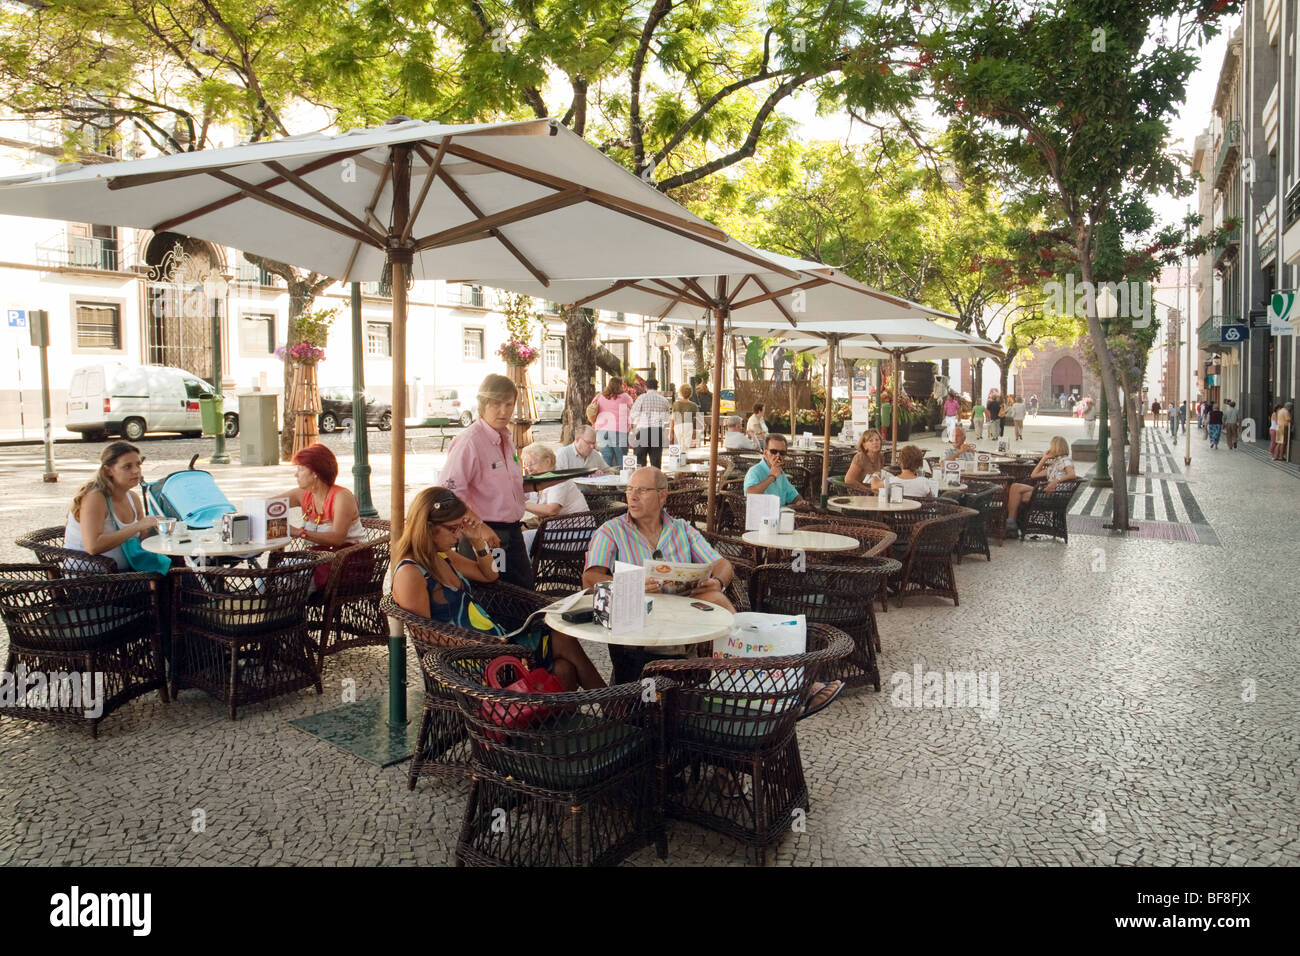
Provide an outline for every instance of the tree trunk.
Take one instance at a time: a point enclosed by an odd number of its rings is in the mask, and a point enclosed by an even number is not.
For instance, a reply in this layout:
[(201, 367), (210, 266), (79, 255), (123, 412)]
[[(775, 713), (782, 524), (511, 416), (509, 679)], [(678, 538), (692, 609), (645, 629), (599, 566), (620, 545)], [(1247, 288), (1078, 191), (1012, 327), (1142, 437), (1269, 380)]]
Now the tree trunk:
[(565, 316), (566, 334), (568, 345), (569, 371), (565, 407), (562, 418), (561, 444), (567, 444), (573, 441), (576, 429), (586, 424), (585, 410), (595, 396), (596, 349), (595, 338), (595, 329), (581, 309), (570, 308)]
[(1130, 438), (1127, 465), (1127, 475), (1140, 475), (1140, 449), (1141, 407), (1134, 398), (1132, 386), (1127, 376), (1121, 372), (1119, 378), (1125, 395), (1125, 399), (1123, 407), (1128, 429), (1127, 433)]
[(973, 404), (977, 403), (982, 404), (982, 373), (983, 359), (976, 359), (972, 361), (972, 389), (971, 396)]
[[(1105, 396), (1111, 435), (1110, 472), (1114, 479), (1112, 489), (1112, 529), (1125, 534), (1129, 529), (1129, 501), (1127, 485), (1127, 459), (1123, 436), (1124, 421), (1116, 373), (1096, 309), (1095, 297), (1089, 297), (1087, 321), (1092, 341), (1098, 345), (1096, 349)], [(1091, 287), (1094, 280), (1090, 244), (1081, 232), (1076, 241), (1076, 251), (1084, 287)]]

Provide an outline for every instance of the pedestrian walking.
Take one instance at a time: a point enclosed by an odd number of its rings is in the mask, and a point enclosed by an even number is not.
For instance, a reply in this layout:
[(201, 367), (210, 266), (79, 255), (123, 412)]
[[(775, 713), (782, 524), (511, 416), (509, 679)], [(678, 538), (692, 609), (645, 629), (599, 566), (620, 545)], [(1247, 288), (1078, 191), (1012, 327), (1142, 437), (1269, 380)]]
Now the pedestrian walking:
[(1186, 432), (1188, 425), (1188, 404), (1186, 400), (1180, 403), (1178, 411), (1178, 426), (1181, 431)]
[(623, 458), (628, 450), (629, 432), (629, 414), (633, 401), (625, 392), (623, 378), (612, 375), (607, 381), (604, 389), (587, 408), (588, 420), (596, 429), (598, 446), (607, 465), (612, 468), (621, 468)]
[(1153, 400), (1151, 404), (1152, 423), (1158, 425), (1159, 423), (1159, 416), (1161, 409), (1160, 402), (1157, 400)]
[(659, 386), (656, 378), (646, 380), (646, 390), (633, 403), (629, 412), (629, 427), (630, 446), (634, 451), (639, 467), (645, 467), (647, 461), (656, 468), (661, 467), (665, 433), (671, 427), (672, 403), (658, 390)]
[(1012, 407), (1011, 415), (1013, 422), (1015, 433), (1015, 439), (1020, 442), (1023, 437), (1022, 433), (1027, 411), (1027, 406), (1022, 397), (1018, 397)]
[(1210, 448), (1217, 450), (1223, 429), (1223, 413), (1221, 409), (1216, 407), (1213, 402), (1207, 403), (1208, 410), (1206, 414), (1208, 426), (1208, 435)]
[(1281, 404), (1275, 404), (1270, 416), (1269, 437), (1269, 449), (1270, 457), (1274, 460), (1278, 460), (1277, 448), (1278, 440), (1278, 413), (1281, 409)]
[(1225, 436), (1229, 450), (1235, 450), (1239, 439), (1240, 429), (1240, 414), (1234, 400), (1228, 399), (1222, 411)]
[(1084, 411), (1082, 416), (1084, 421), (1087, 439), (1093, 439), (1098, 412), (1096, 407), (1090, 395), (1088, 398), (1084, 399)]
[(943, 428), (942, 437), (945, 442), (951, 441), (954, 428), (957, 426), (960, 403), (955, 391), (949, 390), (943, 404)]
[(1029, 409), (1031, 417), (1036, 418), (1038, 414), (1039, 402), (1037, 395), (1033, 393), (1029, 400)]
[(972, 429), (975, 433), (976, 439), (983, 439), (985, 415), (985, 409), (976, 396), (972, 408)]
[(1290, 435), (1292, 419), (1292, 403), (1278, 404), (1276, 411), (1276, 428), (1275, 432), (1276, 446), (1273, 457), (1276, 461), (1288, 461), (1290, 456)]
[(991, 395), (986, 407), (986, 415), (989, 425), (989, 437), (994, 440), (1000, 439), (1001, 433), (1001, 412), (1004, 405), (996, 389)]
[(1198, 430), (1205, 431), (1205, 402), (1202, 401), (1197, 403), (1196, 409), (1197, 413), (1197, 424)]

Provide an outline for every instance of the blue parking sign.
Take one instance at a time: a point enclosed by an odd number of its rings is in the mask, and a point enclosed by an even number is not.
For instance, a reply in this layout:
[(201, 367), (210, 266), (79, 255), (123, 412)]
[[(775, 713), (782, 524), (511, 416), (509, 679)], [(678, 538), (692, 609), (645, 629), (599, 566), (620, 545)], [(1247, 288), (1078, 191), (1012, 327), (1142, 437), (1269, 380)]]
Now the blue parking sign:
[(27, 320), (25, 310), (19, 309), (7, 309), (8, 326), (15, 328), (23, 328), (27, 327)]

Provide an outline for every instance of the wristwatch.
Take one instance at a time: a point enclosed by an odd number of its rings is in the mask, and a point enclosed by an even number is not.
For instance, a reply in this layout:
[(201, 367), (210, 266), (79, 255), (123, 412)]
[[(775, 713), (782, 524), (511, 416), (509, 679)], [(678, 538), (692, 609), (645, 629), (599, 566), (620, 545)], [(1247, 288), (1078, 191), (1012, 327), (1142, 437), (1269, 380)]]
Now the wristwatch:
[(473, 548), (476, 558), (480, 558), (491, 555), (491, 549), (484, 547), (483, 549)]

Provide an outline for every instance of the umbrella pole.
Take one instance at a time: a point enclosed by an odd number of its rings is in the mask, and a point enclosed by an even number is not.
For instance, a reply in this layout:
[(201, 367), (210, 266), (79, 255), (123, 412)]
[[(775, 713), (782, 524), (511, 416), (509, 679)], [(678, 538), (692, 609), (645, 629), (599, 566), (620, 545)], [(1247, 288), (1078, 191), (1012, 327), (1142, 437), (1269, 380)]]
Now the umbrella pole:
[(898, 447), (897, 424), (900, 412), (900, 402), (899, 397), (900, 387), (898, 366), (899, 350), (894, 350), (892, 354), (893, 382), (893, 391), (891, 395), (891, 420), (892, 442), (891, 465), (897, 465)]
[(718, 301), (714, 309), (714, 352), (712, 408), (711, 413), (710, 462), (706, 517), (706, 526), (710, 533), (716, 532), (717, 490), (718, 474), (717, 470), (720, 432), (720, 396), (722, 385), (722, 364), (721, 360), (724, 341), (724, 331), (727, 312), (726, 301), (726, 277), (719, 277), (717, 281)]
[[(402, 145), (393, 148), (392, 159), (393, 218), (388, 256), (391, 266), (393, 311), (392, 376), (391, 480), (390, 495), (390, 542), (398, 541), (403, 531), (405, 504), (405, 437), (406, 403), (407, 289), (408, 270), (413, 261), (413, 248), (392, 239), (402, 236), (406, 230), (409, 214), (411, 159), (411, 146)], [(407, 725), (406, 677), (406, 651), (403, 624), (391, 618), (388, 648), (389, 680), (388, 720), (390, 731)]]
[(820, 498), (816, 504), (822, 504), (828, 492), (829, 465), (831, 448), (831, 419), (833, 411), (832, 389), (836, 339), (833, 335), (828, 340), (826, 383), (826, 395), (824, 413), (824, 429), (823, 460), (820, 488)]

